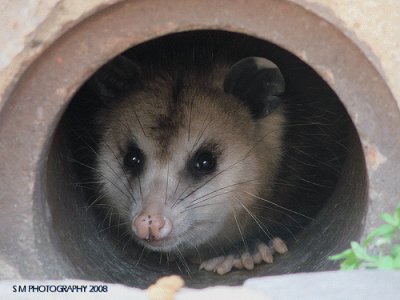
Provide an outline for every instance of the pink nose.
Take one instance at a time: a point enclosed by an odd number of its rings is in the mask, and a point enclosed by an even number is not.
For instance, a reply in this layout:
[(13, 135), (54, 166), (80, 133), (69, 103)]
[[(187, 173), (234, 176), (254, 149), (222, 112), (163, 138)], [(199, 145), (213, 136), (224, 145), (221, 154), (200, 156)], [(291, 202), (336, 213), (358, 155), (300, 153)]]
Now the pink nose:
[(159, 214), (149, 214), (143, 213), (135, 218), (132, 224), (132, 228), (135, 233), (140, 239), (147, 240), (161, 240), (167, 237), (170, 233), (172, 229), (172, 225), (171, 221), (167, 218)]

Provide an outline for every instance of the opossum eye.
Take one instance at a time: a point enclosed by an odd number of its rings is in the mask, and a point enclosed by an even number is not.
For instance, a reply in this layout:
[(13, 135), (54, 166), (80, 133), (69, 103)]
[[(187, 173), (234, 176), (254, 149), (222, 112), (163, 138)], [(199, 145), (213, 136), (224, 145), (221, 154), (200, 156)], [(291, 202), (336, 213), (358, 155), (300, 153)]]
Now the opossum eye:
[(196, 154), (192, 160), (191, 165), (192, 172), (196, 175), (207, 174), (213, 172), (216, 168), (216, 158), (212, 152), (207, 150), (203, 150), (196, 153)]
[(144, 159), (144, 155), (142, 151), (139, 148), (135, 147), (131, 147), (126, 155), (125, 154), (124, 161), (124, 166), (128, 169), (131, 174), (136, 176), (140, 174), (143, 169)]

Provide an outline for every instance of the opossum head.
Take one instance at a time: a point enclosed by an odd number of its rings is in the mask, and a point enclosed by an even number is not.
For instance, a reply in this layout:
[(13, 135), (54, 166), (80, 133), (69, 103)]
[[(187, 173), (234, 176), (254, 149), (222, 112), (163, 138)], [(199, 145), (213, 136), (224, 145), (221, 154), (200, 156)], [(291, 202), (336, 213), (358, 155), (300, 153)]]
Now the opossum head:
[(240, 238), (240, 231), (255, 221), (251, 213), (258, 196), (268, 197), (280, 162), (284, 119), (279, 96), (284, 90), (284, 81), (276, 65), (263, 58), (246, 58), (231, 66), (216, 66), (205, 72), (162, 71), (158, 74), (148, 74), (134, 63), (122, 57), (118, 57), (99, 71), (92, 80), (102, 100), (114, 103), (98, 117), (101, 128), (101, 134), (96, 161), (96, 175), (101, 184), (101, 192), (107, 202), (139, 243), (155, 251), (183, 253), (208, 243), (224, 243)]

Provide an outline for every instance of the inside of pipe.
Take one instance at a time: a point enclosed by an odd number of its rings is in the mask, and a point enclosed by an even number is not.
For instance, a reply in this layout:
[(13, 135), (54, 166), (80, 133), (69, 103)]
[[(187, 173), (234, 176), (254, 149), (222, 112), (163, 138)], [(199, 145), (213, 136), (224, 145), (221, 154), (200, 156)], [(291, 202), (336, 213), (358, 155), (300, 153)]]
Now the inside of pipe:
[(281, 256), (277, 256), (273, 264), (258, 265), (253, 271), (236, 270), (223, 276), (210, 272), (199, 271), (197, 266), (189, 263), (189, 271), (178, 262), (168, 262), (157, 254), (152, 253), (133, 243), (110, 224), (107, 214), (90, 206), (90, 202), (87, 190), (82, 186), (79, 169), (74, 153), (76, 146), (76, 133), (81, 125), (76, 119), (84, 120), (97, 108), (83, 105), (81, 97), (77, 96), (72, 99), (58, 126), (53, 138), (48, 158), (47, 169), (46, 198), (50, 211), (52, 222), (52, 236), (59, 252), (65, 257), (75, 277), (110, 282), (114, 282), (142, 288), (146, 287), (162, 275), (179, 274), (184, 277), (187, 287), (203, 287), (215, 285), (236, 285), (251, 277), (300, 272), (306, 272), (336, 269), (338, 265), (326, 259), (329, 255), (341, 250), (348, 245), (349, 241), (358, 240), (367, 206), (367, 189), (365, 163), (357, 132), (341, 101), (323, 79), (309, 66), (294, 55), (283, 49), (266, 41), (240, 34), (223, 31), (193, 31), (169, 35), (140, 44), (126, 51), (125, 55), (147, 59), (158, 56), (178, 55), (189, 47), (212, 48), (216, 55), (237, 55), (238, 59), (244, 55), (265, 57), (279, 65), (288, 86), (301, 97), (310, 99), (321, 108), (310, 113), (310, 117), (317, 113), (329, 115), (330, 111), (324, 107), (333, 107), (341, 121), (334, 124), (338, 127), (333, 130), (343, 134), (341, 140), (343, 144), (335, 175), (330, 188), (321, 194), (321, 204), (310, 217), (308, 224), (294, 236), (289, 245), (289, 252)]

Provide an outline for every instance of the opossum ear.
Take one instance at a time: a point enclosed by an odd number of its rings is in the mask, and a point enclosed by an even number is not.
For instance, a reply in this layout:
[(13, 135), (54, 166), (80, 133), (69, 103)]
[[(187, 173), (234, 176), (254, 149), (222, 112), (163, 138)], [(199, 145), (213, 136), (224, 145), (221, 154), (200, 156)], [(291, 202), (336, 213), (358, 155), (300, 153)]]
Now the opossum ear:
[(255, 119), (264, 117), (270, 114), (280, 105), (281, 101), (280, 95), (285, 91), (285, 81), (278, 67), (272, 62), (264, 58), (258, 57), (249, 57), (241, 60), (233, 65), (224, 80), (224, 91), (235, 96), (245, 103), (249, 108), (252, 115)]
[(139, 67), (131, 60), (121, 55), (119, 55), (103, 66), (90, 78), (87, 84), (92, 91), (102, 101), (106, 102), (111, 99), (116, 99), (134, 89), (139, 84), (140, 72)]

